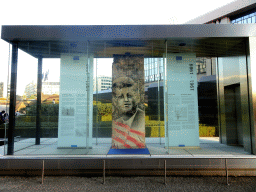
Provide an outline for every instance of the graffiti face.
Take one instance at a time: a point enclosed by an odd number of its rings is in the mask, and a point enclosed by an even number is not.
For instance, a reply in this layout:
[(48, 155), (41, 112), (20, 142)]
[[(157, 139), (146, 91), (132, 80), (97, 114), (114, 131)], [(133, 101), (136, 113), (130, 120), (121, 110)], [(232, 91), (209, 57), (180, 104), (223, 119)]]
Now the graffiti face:
[(133, 56), (126, 54), (128, 55), (114, 55), (114, 60), (112, 74), (113, 74), (112, 83), (112, 148), (118, 149), (137, 148), (145, 148), (145, 113), (143, 104), (144, 102), (144, 58), (141, 56)]
[(130, 78), (126, 77), (123, 77), (116, 79), (113, 84), (113, 104), (119, 115), (125, 114), (128, 113), (132, 113), (133, 110), (135, 110), (138, 103), (138, 94), (136, 94), (136, 83)]
[(121, 113), (126, 113), (132, 110), (135, 105), (135, 100), (133, 92), (131, 87), (123, 87), (125, 88), (117, 89), (116, 92), (117, 102), (117, 106), (119, 109)]

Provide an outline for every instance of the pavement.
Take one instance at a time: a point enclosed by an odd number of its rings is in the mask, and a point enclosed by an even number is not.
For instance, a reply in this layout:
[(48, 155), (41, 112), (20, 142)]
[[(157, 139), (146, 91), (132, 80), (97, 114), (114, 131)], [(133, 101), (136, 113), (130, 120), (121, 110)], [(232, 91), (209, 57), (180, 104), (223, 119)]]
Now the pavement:
[[(166, 149), (163, 140), (161, 144), (159, 142), (159, 138), (146, 138), (146, 144), (151, 156), (168, 156), (173, 158), (176, 157), (196, 157), (200, 158), (204, 157), (235, 158), (255, 158), (255, 156), (245, 151), (243, 147), (239, 146), (232, 146), (219, 143), (219, 137), (200, 137), (199, 140), (199, 148), (183, 147), (177, 147)], [(111, 148), (111, 138), (102, 138), (98, 139), (98, 145), (96, 145), (95, 137), (93, 140), (92, 149), (89, 150), (83, 149), (70, 148), (66, 149), (58, 149), (58, 138), (41, 138), (41, 145), (35, 145), (35, 138), (24, 138), (16, 137), (14, 145), (14, 156), (23, 156), (52, 155), (66, 155), (70, 156), (75, 155), (84, 155), (88, 157), (88, 155), (94, 156), (95, 155), (101, 155), (106, 156)], [(4, 155), (4, 146), (0, 146), (0, 157)]]
[(189, 192), (198, 191), (202, 192), (207, 191), (244, 192), (256, 192), (256, 177), (229, 177), (229, 185), (226, 184), (226, 177), (178, 177), (167, 176), (166, 185), (164, 183), (164, 177), (106, 177), (105, 184), (103, 184), (103, 177), (93, 177), (71, 176), (46, 176), (44, 179), (44, 183), (42, 184), (42, 177), (29, 177), (7, 176), (0, 176), (0, 192), (15, 192), (24, 191), (28, 192), (43, 191), (111, 191), (148, 191), (180, 191)]

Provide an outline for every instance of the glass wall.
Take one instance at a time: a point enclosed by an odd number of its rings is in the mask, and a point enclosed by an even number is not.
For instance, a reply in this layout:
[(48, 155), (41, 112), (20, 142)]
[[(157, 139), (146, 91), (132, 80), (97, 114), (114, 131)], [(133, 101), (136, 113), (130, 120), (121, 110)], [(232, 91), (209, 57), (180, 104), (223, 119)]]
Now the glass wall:
[[(39, 107), (37, 103), (37, 74), (38, 59), (27, 54), (20, 50), (18, 56), (18, 69), (15, 138), (14, 155), (118, 155), (122, 154), (161, 155), (185, 155), (190, 156), (208, 154), (217, 154), (219, 143), (218, 139), (217, 90), (216, 73), (213, 73), (213, 59), (209, 58), (197, 57), (197, 53), (185, 51), (176, 53), (172, 50), (172, 42), (153, 41), (155, 42), (130, 41), (102, 42), (64, 42), (60, 53), (53, 58), (42, 58), (42, 77), (41, 100)], [(40, 127), (40, 144), (36, 143), (36, 127)], [(135, 150), (127, 152), (127, 148)], [(36, 119), (38, 114), (41, 119)]]
[[(26, 150), (26, 148), (35, 144), (36, 128), (36, 120), (37, 86), (37, 68), (38, 60), (34, 57), (19, 49), (18, 50), (17, 78), (16, 100), (15, 115), (15, 119), (14, 142), (14, 148), (15, 154), (19, 155), (23, 154), (22, 150)], [(26, 152), (30, 151), (28, 148)]]
[(1, 56), (1, 60), (0, 81), (0, 115), (1, 113), (0, 120), (0, 156), (6, 154), (7, 148), (6, 149), (6, 144), (7, 140), (6, 137), (8, 133), (7, 130), (9, 126), (9, 116), (8, 118), (9, 112), (9, 106), (10, 96), (9, 98), (10, 92), (10, 72), (11, 52), (12, 50), (11, 45), (6, 42), (2, 40), (0, 40)]
[(44, 147), (38, 147), (38, 149), (32, 153), (37, 154), (58, 154), (61, 149), (57, 150), (58, 127), (59, 111), (59, 104), (60, 82), (60, 59), (50, 59), (44, 58), (42, 61), (42, 76), (41, 99), (41, 103), (40, 132), (40, 146), (46, 146), (50, 145), (53, 147), (47, 149), (46, 151)]
[(254, 9), (252, 10), (247, 12), (242, 15), (238, 15), (237, 17), (232, 19), (231, 22), (231, 23), (236, 24), (240, 24), (255, 23), (256, 21), (256, 10)]
[(216, 63), (216, 58), (197, 57), (196, 60), (197, 71), (198, 89), (198, 100), (199, 122), (199, 136), (202, 137), (215, 137), (216, 140), (219, 135), (218, 114), (217, 98), (217, 94)]
[(111, 143), (112, 129), (112, 69), (113, 59), (111, 58), (97, 58), (95, 59), (94, 60), (94, 65), (93, 88), (93, 141), (94, 141), (96, 145), (104, 143)]

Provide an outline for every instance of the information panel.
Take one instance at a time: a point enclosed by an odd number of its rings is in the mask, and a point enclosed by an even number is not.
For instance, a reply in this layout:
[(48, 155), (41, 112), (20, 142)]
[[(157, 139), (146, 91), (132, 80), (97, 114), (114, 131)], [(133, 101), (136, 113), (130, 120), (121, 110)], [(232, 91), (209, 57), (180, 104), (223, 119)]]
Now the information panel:
[(93, 100), (92, 84), (93, 72), (93, 58), (91, 57), (88, 59), (86, 56), (74, 54), (61, 54), (60, 77), (60, 90), (59, 113), (58, 136), (58, 148), (84, 148), (92, 146), (92, 120)]
[(186, 54), (167, 54), (166, 79), (165, 96), (166, 124), (165, 122), (166, 137), (166, 141), (165, 143), (166, 147), (178, 147), (195, 146), (199, 146), (199, 134), (198, 111), (197, 82), (196, 59), (196, 55), (192, 53)]

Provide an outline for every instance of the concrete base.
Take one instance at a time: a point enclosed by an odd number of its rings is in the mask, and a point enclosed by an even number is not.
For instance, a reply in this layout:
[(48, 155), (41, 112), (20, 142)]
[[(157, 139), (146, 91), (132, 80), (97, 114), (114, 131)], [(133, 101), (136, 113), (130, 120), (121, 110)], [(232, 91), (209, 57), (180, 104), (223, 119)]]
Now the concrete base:
[(102, 175), (103, 171), (103, 159), (106, 163), (106, 175), (164, 175), (164, 161), (166, 161), (167, 175), (214, 175), (225, 176), (227, 167), (230, 176), (256, 176), (256, 156), (248, 153), (244, 151), (243, 147), (237, 146), (229, 146), (218, 143), (218, 138), (200, 138), (200, 148), (188, 148), (164, 149), (165, 143), (155, 143), (160, 140), (157, 138), (146, 142), (151, 155), (106, 155), (111, 146), (110, 139), (103, 139), (93, 143), (93, 149), (57, 149), (57, 138), (41, 138), (41, 145), (35, 145), (34, 139), (25, 139), (15, 142), (15, 153), (11, 156), (4, 155), (5, 146), (0, 146), (0, 175), (41, 175), (43, 162), (44, 160), (45, 175), (78, 175), (82, 174), (91, 175)]

